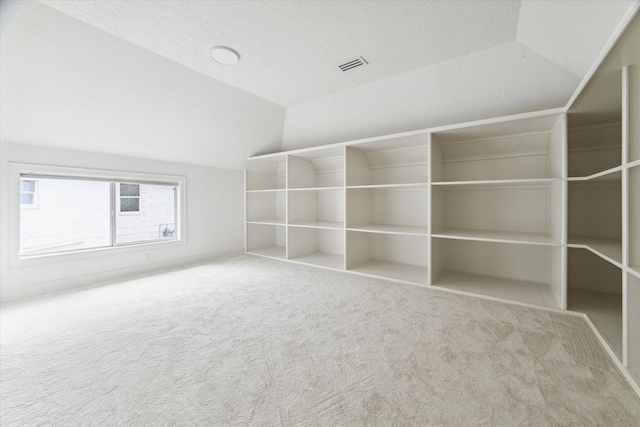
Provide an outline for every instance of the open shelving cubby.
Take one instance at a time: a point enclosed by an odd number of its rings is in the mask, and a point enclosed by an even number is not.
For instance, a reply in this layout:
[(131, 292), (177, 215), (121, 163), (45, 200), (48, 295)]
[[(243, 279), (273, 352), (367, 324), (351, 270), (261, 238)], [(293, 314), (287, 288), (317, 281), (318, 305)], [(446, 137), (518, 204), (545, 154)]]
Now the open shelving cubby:
[(640, 164), (628, 169), (628, 189), (627, 193), (628, 197), (628, 258), (629, 268), (640, 278)]
[(246, 244), (247, 252), (270, 257), (282, 259), (286, 259), (286, 226), (280, 225), (259, 224), (247, 223)]
[(286, 155), (282, 154), (265, 156), (260, 159), (253, 159), (248, 162), (246, 173), (246, 191), (276, 190), (284, 190), (286, 187)]
[(569, 118), (568, 143), (568, 177), (586, 177), (621, 166), (622, 157), (621, 134), (622, 130), (620, 121), (612, 123), (598, 123), (571, 127), (572, 119), (571, 114)]
[(627, 119), (629, 144), (628, 147), (628, 161), (633, 162), (640, 161), (640, 120), (637, 119), (640, 117), (640, 64), (628, 67), (628, 80), (627, 84), (628, 94), (627, 98), (628, 106), (628, 113), (629, 121)]
[(286, 220), (286, 190), (275, 190), (273, 191), (254, 191), (246, 193), (246, 214), (247, 222), (269, 224), (285, 224)]
[(622, 273), (621, 268), (585, 249), (571, 247), (568, 251), (568, 309), (580, 312), (586, 313), (593, 322), (619, 358), (622, 360)]
[(419, 134), (417, 135), (386, 139), (353, 145), (346, 148), (346, 183), (347, 187), (360, 186), (393, 185), (420, 184), (428, 184), (428, 161), (429, 157), (428, 142), (428, 134)]
[(310, 151), (297, 152), (288, 156), (288, 189), (314, 188), (344, 187), (344, 180), (345, 162), (344, 147), (315, 149)]
[(419, 234), (428, 235), (429, 204), (428, 187), (424, 186), (410, 186), (404, 187), (400, 186), (367, 188), (347, 188), (347, 218), (346, 225), (348, 229), (355, 230), (388, 233)]
[(344, 230), (300, 227), (289, 227), (288, 240), (289, 259), (300, 262), (337, 269), (344, 269), (344, 255), (345, 249), (344, 234)]
[(563, 286), (562, 246), (548, 246), (432, 238), (432, 284), (435, 286), (531, 304), (557, 308), (564, 308)]
[(552, 114), (517, 120), (470, 126), (432, 134), (432, 181), (434, 185), (459, 182), (480, 181), (546, 179), (552, 178), (562, 179), (564, 156), (563, 129), (564, 117), (560, 114)]
[(379, 233), (348, 230), (346, 244), (346, 269), (354, 272), (383, 277), (414, 283), (428, 285), (428, 265), (429, 261), (428, 248), (428, 236)]
[(288, 221), (290, 226), (299, 226), (329, 228), (344, 228), (344, 212), (345, 208), (344, 195), (344, 189), (329, 189), (301, 190), (289, 191), (288, 198)]
[(440, 238), (503, 242), (523, 243), (539, 245), (558, 245), (563, 243), (562, 226), (563, 183), (558, 180), (547, 182), (533, 180), (515, 183), (463, 184), (436, 186), (432, 187), (432, 236)]
[(622, 172), (617, 168), (609, 173), (604, 173), (596, 177), (582, 180), (573, 180), (569, 181), (568, 202), (568, 241), (569, 247), (584, 248), (590, 249), (602, 257), (622, 268)]
[(631, 274), (627, 274), (626, 305), (626, 341), (627, 345), (626, 364), (630, 372), (637, 382), (640, 383), (640, 277)]

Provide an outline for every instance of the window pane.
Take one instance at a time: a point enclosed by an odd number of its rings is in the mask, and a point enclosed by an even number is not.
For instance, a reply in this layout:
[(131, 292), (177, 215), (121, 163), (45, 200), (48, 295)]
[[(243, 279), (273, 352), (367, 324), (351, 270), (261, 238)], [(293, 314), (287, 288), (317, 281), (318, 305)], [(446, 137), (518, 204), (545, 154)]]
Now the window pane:
[(28, 255), (109, 246), (111, 242), (110, 233), (110, 183), (81, 180), (49, 179), (39, 179), (38, 192), (38, 205), (36, 209), (26, 209), (20, 210), (20, 255)]
[(121, 204), (120, 209), (121, 212), (138, 212), (139, 210), (139, 198), (135, 197), (122, 197), (120, 200)]
[(140, 185), (138, 184), (125, 184), (121, 183), (120, 186), (120, 196), (139, 196), (140, 194)]
[(20, 180), (20, 186), (21, 192), (35, 192), (35, 181)]
[(116, 214), (116, 244), (140, 242), (159, 240), (170, 240), (176, 238), (176, 227), (175, 191), (173, 185), (157, 185), (139, 184), (139, 198), (120, 197), (121, 207), (128, 201), (136, 201), (140, 214), (134, 215), (123, 213)]
[(28, 194), (22, 193), (20, 196), (20, 201), (21, 205), (32, 205), (34, 204), (33, 197), (34, 197), (33, 194)]

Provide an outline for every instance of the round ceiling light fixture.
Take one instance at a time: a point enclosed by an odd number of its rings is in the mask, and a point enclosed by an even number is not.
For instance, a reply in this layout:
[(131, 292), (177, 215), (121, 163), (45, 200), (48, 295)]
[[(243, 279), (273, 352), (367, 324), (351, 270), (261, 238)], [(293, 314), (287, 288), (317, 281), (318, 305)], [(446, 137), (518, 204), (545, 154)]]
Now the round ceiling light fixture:
[(224, 46), (215, 46), (210, 49), (210, 55), (213, 60), (221, 64), (225, 65), (229, 65), (236, 64), (239, 60), (239, 54), (232, 49)]

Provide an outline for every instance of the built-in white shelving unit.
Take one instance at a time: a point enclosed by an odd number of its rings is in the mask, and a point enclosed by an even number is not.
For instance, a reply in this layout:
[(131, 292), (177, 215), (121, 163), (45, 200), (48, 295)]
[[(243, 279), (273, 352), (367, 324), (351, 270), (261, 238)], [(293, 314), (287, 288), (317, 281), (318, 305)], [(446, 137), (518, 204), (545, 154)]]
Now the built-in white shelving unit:
[(250, 158), (246, 175), (246, 249), (249, 253), (356, 273), (556, 309), (571, 309), (588, 315), (631, 376), (640, 383), (640, 64), (637, 38), (640, 33), (640, 18), (636, 18), (596, 71), (565, 108), (459, 124)]

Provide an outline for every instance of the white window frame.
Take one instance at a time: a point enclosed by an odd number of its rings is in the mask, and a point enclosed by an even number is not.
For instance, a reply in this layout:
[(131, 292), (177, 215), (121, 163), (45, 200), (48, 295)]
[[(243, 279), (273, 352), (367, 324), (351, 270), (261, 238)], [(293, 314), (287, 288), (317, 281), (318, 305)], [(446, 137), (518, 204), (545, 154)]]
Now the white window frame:
[[(187, 244), (186, 239), (186, 176), (117, 171), (63, 167), (17, 163), (9, 163), (9, 195), (8, 217), (9, 227), (9, 268), (19, 268), (67, 260), (73, 260), (100, 256), (106, 253), (144, 252), (150, 246), (162, 245), (162, 247), (183, 246)], [(29, 180), (28, 175), (53, 177), (138, 183), (142, 184), (149, 183), (176, 185), (176, 235), (174, 240), (161, 240), (126, 244), (64, 252), (32, 255), (20, 255), (20, 178)]]

